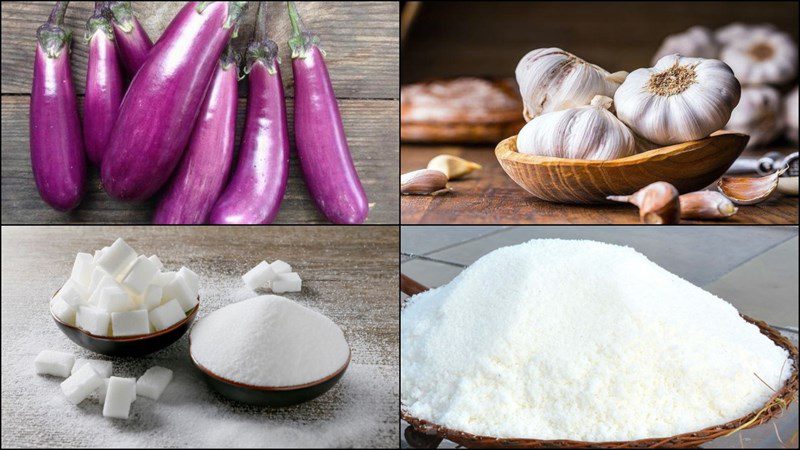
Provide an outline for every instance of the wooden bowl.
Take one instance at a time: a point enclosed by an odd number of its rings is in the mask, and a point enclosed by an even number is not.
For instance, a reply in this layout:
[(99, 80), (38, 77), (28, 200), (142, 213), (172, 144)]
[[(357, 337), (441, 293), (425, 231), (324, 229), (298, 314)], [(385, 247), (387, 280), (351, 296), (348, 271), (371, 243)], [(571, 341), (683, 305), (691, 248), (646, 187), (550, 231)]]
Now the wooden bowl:
[(512, 136), (499, 143), (494, 153), (504, 170), (517, 184), (537, 198), (547, 201), (565, 203), (603, 203), (608, 195), (629, 195), (654, 182), (665, 181), (675, 186), (681, 194), (696, 191), (710, 185), (723, 175), (743, 151), (749, 139), (747, 135), (731, 132), (719, 131), (704, 139), (668, 146), (613, 160), (579, 160), (522, 154), (517, 151), (516, 144), (517, 136)]

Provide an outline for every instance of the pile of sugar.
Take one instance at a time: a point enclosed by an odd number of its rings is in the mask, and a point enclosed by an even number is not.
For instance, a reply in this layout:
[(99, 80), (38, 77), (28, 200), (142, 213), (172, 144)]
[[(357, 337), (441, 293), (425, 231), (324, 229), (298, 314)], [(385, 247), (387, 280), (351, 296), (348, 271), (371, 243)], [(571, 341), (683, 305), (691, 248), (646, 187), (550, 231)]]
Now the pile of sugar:
[(258, 386), (292, 386), (317, 381), (334, 373), (345, 364), (349, 355), (349, 348), (341, 329), (326, 316), (283, 297), (272, 295), (263, 295), (226, 306), (208, 315), (193, 327), (190, 337), (192, 357), (201, 365), (218, 375), (231, 381)]
[(773, 392), (782, 386), (792, 371), (788, 353), (761, 334), (757, 327), (744, 321), (732, 305), (667, 271), (630, 248), (590, 241), (534, 240), (523, 244), (502, 248), (485, 255), (448, 284), (410, 298), (401, 314), (401, 402), (412, 416), (470, 433), (500, 437), (610, 441), (669, 436), (727, 422), (762, 407)]

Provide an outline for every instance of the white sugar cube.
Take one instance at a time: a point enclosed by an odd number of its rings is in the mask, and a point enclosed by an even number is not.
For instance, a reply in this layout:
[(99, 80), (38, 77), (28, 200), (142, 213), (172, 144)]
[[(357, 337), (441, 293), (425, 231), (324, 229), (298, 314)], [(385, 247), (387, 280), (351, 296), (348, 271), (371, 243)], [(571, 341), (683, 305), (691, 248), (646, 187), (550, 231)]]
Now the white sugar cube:
[(287, 263), (281, 260), (277, 260), (269, 265), (276, 274), (287, 273), (292, 272), (292, 266)]
[(99, 336), (107, 336), (110, 320), (110, 315), (108, 312), (89, 306), (80, 306), (76, 316), (76, 322), (77, 326), (91, 334)]
[(173, 375), (172, 370), (158, 366), (153, 366), (146, 371), (136, 382), (136, 391), (138, 395), (150, 398), (157, 401), (171, 380)]
[(84, 364), (81, 368), (61, 383), (61, 389), (69, 402), (77, 405), (86, 398), (102, 384), (102, 379), (90, 364)]
[(273, 280), (278, 276), (266, 261), (262, 261), (242, 276), (242, 279), (249, 288), (255, 290), (260, 287)]
[(42, 350), (37, 356), (34, 362), (36, 374), (45, 374), (63, 377), (68, 377), (75, 362), (74, 356), (70, 353), (47, 350)]
[(70, 278), (88, 288), (91, 280), (91, 276), (94, 266), (92, 262), (93, 258), (91, 254), (85, 253), (77, 253)]
[(190, 269), (186, 267), (180, 267), (182, 268), (178, 271), (178, 275), (183, 276), (186, 280), (190, 288), (196, 293), (199, 291), (199, 276), (195, 272)]
[(113, 363), (110, 361), (99, 360), (82, 358), (77, 358), (73, 366), (71, 373), (74, 374), (85, 364), (90, 364), (97, 374), (102, 378), (107, 378), (111, 376), (113, 368)]
[(104, 269), (96, 265), (95, 265), (92, 272), (90, 279), (90, 283), (88, 287), (89, 294), (95, 292), (101, 281), (107, 276), (113, 279)]
[(133, 302), (129, 294), (122, 287), (107, 287), (102, 289), (97, 306), (99, 308), (110, 313), (117, 312), (122, 312), (131, 310), (134, 306)]
[(288, 273), (283, 273), (278, 275), (277, 279), (270, 282), (270, 287), (273, 293), (296, 292), (300, 292), (301, 290), (302, 281), (297, 273), (292, 272)]
[(98, 263), (99, 259), (102, 255), (103, 252), (109, 248), (108, 246), (107, 246), (103, 248), (94, 252), (93, 257), (92, 263), (96, 265)]
[(157, 331), (160, 331), (168, 328), (184, 319), (186, 316), (178, 301), (174, 299), (150, 311), (149, 312), (149, 319)]
[(144, 309), (125, 312), (115, 312), (111, 313), (112, 330), (114, 336), (128, 336), (148, 334), (150, 332), (148, 311)]
[(159, 270), (163, 269), (164, 266), (160, 259), (155, 255), (151, 255), (148, 259), (155, 264), (158, 269)]
[(177, 275), (177, 272), (163, 272), (157, 273), (152, 283), (160, 286), (163, 287), (172, 282)]
[(122, 287), (111, 275), (105, 274), (97, 284), (94, 288), (88, 300), (88, 303), (94, 306), (98, 306), (101, 297), (105, 288), (115, 288), (122, 289)]
[[(103, 378), (103, 384), (95, 391), (98, 395), (99, 404), (103, 405), (105, 401), (106, 394), (108, 389), (109, 378)], [(132, 397), (132, 402), (136, 400), (136, 393), (135, 388)], [(136, 378), (125, 378), (132, 380), (135, 384)]]
[(51, 303), (51, 310), (54, 315), (63, 322), (70, 325), (75, 325), (76, 312), (76, 308), (73, 307), (66, 302), (60, 297), (55, 297)]
[(160, 306), (163, 294), (163, 287), (153, 284), (151, 284), (146, 288), (144, 293), (141, 298), (140, 307), (144, 309), (150, 310), (158, 306)]
[(198, 302), (197, 295), (197, 291), (192, 288), (186, 276), (179, 273), (175, 277), (170, 283), (163, 287), (162, 300), (167, 301), (174, 299), (178, 301), (183, 311), (187, 311), (193, 308)]
[(113, 244), (102, 252), (98, 259), (97, 264), (110, 274), (118, 279), (123, 276), (137, 258), (137, 254), (122, 238), (118, 238)]
[(103, 404), (103, 416), (108, 417), (126, 419), (128, 418), (131, 404), (136, 394), (136, 382), (131, 378), (109, 377), (108, 386)]
[(74, 309), (75, 309), (88, 299), (87, 294), (88, 291), (83, 290), (77, 283), (70, 279), (59, 291), (55, 297), (61, 299)]
[(157, 265), (144, 256), (139, 256), (122, 282), (123, 286), (124, 286), (137, 294), (142, 294), (146, 288), (152, 281), (158, 270)]

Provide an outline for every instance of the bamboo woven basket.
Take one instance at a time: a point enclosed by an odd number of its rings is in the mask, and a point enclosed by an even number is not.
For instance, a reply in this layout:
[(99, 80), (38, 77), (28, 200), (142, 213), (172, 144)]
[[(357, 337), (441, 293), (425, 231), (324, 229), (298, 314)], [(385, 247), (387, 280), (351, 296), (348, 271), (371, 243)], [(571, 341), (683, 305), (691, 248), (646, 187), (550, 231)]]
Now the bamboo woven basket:
[[(765, 404), (762, 408), (733, 421), (695, 431), (667, 437), (650, 438), (632, 441), (592, 442), (569, 440), (550, 440), (507, 438), (500, 438), (476, 435), (452, 429), (414, 417), (401, 405), (401, 418), (411, 425), (406, 431), (405, 436), (410, 446), (417, 448), (436, 448), (444, 438), (468, 448), (692, 448), (717, 438), (726, 436), (742, 430), (763, 424), (776, 417), (796, 399), (798, 388), (798, 350), (790, 341), (764, 322), (739, 314), (743, 319), (757, 326), (761, 332), (779, 346), (787, 350), (792, 360), (792, 375), (787, 381)], [(401, 274), (401, 292), (412, 295), (429, 290), (425, 286)]]

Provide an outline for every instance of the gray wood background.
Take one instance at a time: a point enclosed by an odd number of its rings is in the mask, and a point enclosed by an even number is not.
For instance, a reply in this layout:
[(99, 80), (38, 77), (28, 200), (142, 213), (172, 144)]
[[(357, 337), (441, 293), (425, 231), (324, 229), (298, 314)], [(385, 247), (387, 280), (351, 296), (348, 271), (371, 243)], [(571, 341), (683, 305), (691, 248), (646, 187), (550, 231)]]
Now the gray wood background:
[[(399, 100), (399, 7), (397, 2), (301, 2), (298, 7), (308, 27), (319, 35), (340, 107), (354, 162), (365, 188), (371, 208), (367, 223), (398, 223)], [(29, 153), (28, 113), (36, 30), (46, 19), (53, 2), (4, 2), (2, 10), (2, 75), (0, 79), (2, 108), (2, 223), (149, 223), (155, 202), (125, 203), (112, 200), (101, 190), (98, 171), (91, 168), (86, 197), (75, 211), (65, 214), (52, 210), (40, 199), (31, 173)], [(306, 189), (293, 148), (288, 187), (276, 223), (326, 223), (326, 219), (318, 212)], [(80, 115), (82, 111), (88, 48), (82, 38), (86, 20), (91, 14), (92, 2), (71, 2), (66, 18), (66, 27), (74, 32), (71, 61)], [(275, 2), (268, 12), (269, 36), (278, 43), (281, 51), (282, 69), (292, 140), (293, 102), (293, 80), (287, 40), (291, 32), (284, 2)], [(154, 43), (184, 2), (133, 2), (135, 12)], [(256, 8), (251, 6), (243, 19), (238, 38), (233, 41), (237, 49), (244, 49), (252, 37)], [(237, 151), (246, 115), (247, 79), (240, 82), (236, 145)]]
[[(2, 410), (2, 447), (307, 447), (398, 447), (397, 419), (399, 399), (399, 312), (397, 302), (399, 234), (397, 227), (366, 226), (358, 227), (139, 227), (61, 226), (39, 227), (14, 226), (2, 228)], [(324, 313), (342, 328), (352, 351), (352, 362), (340, 382), (329, 392), (309, 403), (283, 408), (254, 407), (227, 400), (208, 388), (189, 359), (187, 334), (166, 349), (140, 358), (106, 357), (81, 348), (64, 336), (53, 322), (48, 309), (48, 297), (68, 278), (76, 252), (98, 249), (121, 236), (140, 253), (157, 254), (168, 268), (190, 267), (201, 276), (199, 319), (220, 307), (252, 296), (239, 277), (263, 259), (288, 261), (304, 280), (302, 292), (284, 296)], [(139, 397), (132, 406), (130, 420), (107, 420), (96, 401), (87, 400), (76, 406), (67, 403), (59, 389), (60, 378), (34, 374), (33, 359), (43, 349), (71, 352), (78, 357), (113, 360), (115, 376), (140, 376), (149, 366), (160, 365), (174, 370), (174, 379), (157, 402)]]

